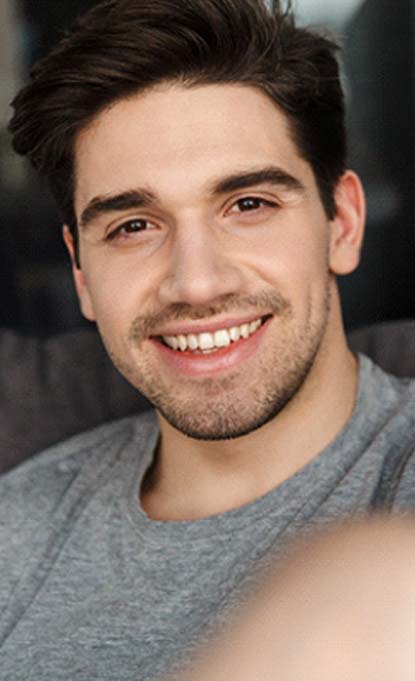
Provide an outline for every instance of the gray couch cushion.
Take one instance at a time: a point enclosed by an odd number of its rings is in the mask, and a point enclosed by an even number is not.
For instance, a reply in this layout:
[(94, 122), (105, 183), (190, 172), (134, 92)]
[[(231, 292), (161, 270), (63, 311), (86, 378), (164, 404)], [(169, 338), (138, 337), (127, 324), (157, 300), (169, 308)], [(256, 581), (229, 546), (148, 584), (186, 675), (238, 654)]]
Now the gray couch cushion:
[(385, 370), (398, 376), (415, 376), (415, 320), (401, 320), (372, 325), (356, 330), (349, 335), (349, 343), (354, 352), (362, 352), (371, 358)]
[(97, 333), (93, 330), (79, 330), (47, 339), (20, 336), (9, 330), (0, 330), (0, 354), (2, 370), (0, 376), (0, 474), (32, 454), (60, 441), (74, 434), (108, 421), (140, 411), (149, 407), (145, 398), (123, 379), (110, 362)]

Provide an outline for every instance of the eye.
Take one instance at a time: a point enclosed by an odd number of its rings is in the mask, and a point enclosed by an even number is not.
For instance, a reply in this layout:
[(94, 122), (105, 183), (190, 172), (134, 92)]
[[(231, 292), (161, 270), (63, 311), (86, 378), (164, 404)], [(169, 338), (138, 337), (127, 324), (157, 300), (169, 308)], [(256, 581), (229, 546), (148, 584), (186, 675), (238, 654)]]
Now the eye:
[(232, 213), (246, 213), (258, 211), (265, 207), (278, 207), (277, 203), (261, 198), (252, 196), (248, 196), (240, 199), (233, 204), (230, 211)]
[(123, 237), (128, 238), (129, 235), (133, 235), (137, 233), (147, 231), (150, 229), (154, 228), (154, 224), (149, 221), (145, 219), (132, 219), (123, 223), (117, 227), (107, 234), (106, 239), (108, 240), (112, 240), (118, 237)]

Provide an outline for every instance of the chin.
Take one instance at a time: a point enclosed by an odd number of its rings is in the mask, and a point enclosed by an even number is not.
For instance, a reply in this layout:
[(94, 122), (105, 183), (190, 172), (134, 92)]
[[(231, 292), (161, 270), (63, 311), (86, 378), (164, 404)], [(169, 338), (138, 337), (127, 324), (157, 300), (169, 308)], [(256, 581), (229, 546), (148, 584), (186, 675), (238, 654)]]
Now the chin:
[(216, 441), (235, 439), (248, 435), (275, 419), (278, 415), (297, 394), (310, 370), (311, 363), (304, 368), (303, 373), (295, 375), (295, 379), (286, 384), (283, 390), (279, 389), (270, 390), (268, 384), (262, 384), (262, 390), (251, 391), (238, 399), (230, 399), (228, 394), (225, 399), (217, 399), (204, 400), (203, 408), (196, 409), (194, 403), (178, 405), (177, 400), (173, 405), (173, 400), (167, 403), (165, 399), (154, 405), (158, 411), (171, 426), (186, 436), (197, 440)]

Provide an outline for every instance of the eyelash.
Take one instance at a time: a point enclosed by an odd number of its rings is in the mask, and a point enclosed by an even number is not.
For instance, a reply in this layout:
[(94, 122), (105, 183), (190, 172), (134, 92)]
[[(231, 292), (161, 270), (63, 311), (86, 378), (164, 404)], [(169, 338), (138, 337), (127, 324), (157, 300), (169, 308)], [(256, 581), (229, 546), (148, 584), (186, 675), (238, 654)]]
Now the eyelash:
[[(230, 207), (232, 208), (235, 206), (244, 202), (257, 202), (263, 206), (274, 208), (279, 208), (279, 203), (259, 197), (255, 196), (246, 196), (239, 199)], [(244, 211), (240, 211), (241, 213), (245, 212), (249, 213), (254, 212), (260, 208), (252, 210)]]
[[(247, 196), (239, 199), (232, 204), (229, 212), (231, 212), (234, 207), (245, 202), (256, 202), (262, 205), (251, 210), (243, 210), (237, 211), (240, 215), (244, 214), (255, 213), (262, 207), (275, 208), (279, 208), (279, 203), (259, 197), (253, 196)], [(122, 230), (134, 223), (148, 223), (151, 221), (141, 218), (135, 218), (121, 224), (108, 234), (105, 238), (108, 241), (112, 241), (118, 237), (122, 237)], [(137, 230), (135, 233), (148, 231), (145, 228), (141, 230)]]
[[(123, 236), (121, 232), (123, 229), (135, 223), (147, 223), (150, 221), (144, 219), (138, 218), (134, 218), (123, 223), (107, 234), (105, 238), (108, 242), (120, 236)], [(136, 234), (140, 231), (144, 232), (148, 230), (145, 229), (137, 230)]]

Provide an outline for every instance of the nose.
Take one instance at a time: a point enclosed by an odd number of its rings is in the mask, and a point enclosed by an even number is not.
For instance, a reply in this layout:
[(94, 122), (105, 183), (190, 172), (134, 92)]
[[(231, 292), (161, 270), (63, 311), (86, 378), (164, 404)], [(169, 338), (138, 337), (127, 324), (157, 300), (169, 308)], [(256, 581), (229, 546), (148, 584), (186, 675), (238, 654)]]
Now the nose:
[(193, 306), (199, 306), (206, 305), (226, 295), (239, 292), (242, 284), (242, 274), (229, 246), (215, 236), (214, 230), (210, 230), (198, 225), (193, 224), (182, 230), (178, 229), (171, 250), (169, 267), (166, 275), (162, 280), (159, 291), (160, 302), (164, 305), (179, 303), (186, 303)]

